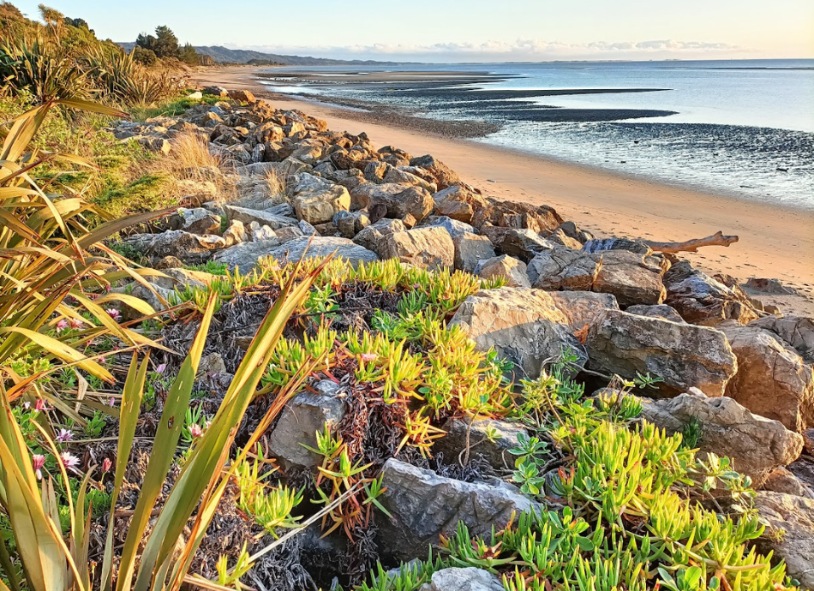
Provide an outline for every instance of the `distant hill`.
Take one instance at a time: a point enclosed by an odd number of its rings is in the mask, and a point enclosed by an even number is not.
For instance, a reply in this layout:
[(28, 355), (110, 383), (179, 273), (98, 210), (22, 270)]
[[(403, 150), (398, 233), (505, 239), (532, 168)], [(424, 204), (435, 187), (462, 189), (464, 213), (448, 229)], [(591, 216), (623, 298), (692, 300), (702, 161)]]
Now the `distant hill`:
[[(272, 65), (291, 65), (308, 66), (331, 65), (350, 65), (383, 64), (393, 62), (381, 62), (373, 60), (342, 60), (301, 56), (279, 55), (250, 50), (232, 49), (221, 46), (196, 46), (195, 50), (201, 54), (210, 56), (217, 63)], [(136, 43), (130, 42), (121, 42), (118, 44), (130, 52)]]

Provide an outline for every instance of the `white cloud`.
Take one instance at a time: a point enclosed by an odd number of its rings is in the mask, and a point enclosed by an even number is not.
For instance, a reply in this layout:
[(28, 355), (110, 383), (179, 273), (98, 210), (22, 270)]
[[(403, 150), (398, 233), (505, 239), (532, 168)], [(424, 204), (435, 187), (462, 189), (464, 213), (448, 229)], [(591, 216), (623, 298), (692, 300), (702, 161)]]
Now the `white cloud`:
[(271, 53), (357, 59), (451, 61), (534, 61), (564, 59), (640, 59), (716, 57), (740, 54), (743, 50), (739, 47), (723, 43), (694, 41), (657, 40), (612, 42), (600, 41), (582, 44), (566, 43), (536, 39), (519, 39), (511, 43), (502, 41), (466, 42), (462, 43), (450, 42), (425, 45), (413, 45), (380, 43), (368, 45), (334, 46), (255, 46), (249, 47), (230, 44), (228, 47), (250, 49)]

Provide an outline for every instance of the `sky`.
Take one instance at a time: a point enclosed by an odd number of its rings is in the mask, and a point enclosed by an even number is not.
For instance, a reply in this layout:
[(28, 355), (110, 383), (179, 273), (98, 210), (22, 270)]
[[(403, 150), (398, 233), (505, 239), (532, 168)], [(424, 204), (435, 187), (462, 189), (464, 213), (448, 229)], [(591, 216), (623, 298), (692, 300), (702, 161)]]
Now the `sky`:
[[(132, 42), (140, 32), (151, 32), (156, 25), (167, 24), (182, 41), (198, 45), (215, 45), (279, 53), (355, 59), (410, 60), (434, 62), (479, 61), (536, 61), (578, 59), (705, 59), (814, 58), (814, 0), (553, 0), (412, 0), (408, 2), (373, 0), (312, 0), (305, 2), (270, 0), (202, 0), (181, 2), (170, 0), (52, 0), (46, 3), (72, 17), (83, 17), (101, 38)], [(30, 17), (37, 16), (37, 1), (11, 1)]]

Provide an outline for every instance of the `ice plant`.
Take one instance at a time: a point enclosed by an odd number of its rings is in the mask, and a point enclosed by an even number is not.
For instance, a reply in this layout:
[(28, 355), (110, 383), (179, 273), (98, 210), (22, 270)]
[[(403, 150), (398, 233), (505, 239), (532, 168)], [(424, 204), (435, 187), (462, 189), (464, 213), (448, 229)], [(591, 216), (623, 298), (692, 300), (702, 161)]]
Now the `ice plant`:
[(61, 453), (60, 457), (63, 463), (66, 468), (76, 470), (80, 463), (79, 458), (75, 455), (71, 453), (66, 451)]
[(61, 428), (57, 434), (55, 440), (60, 443), (65, 443), (71, 441), (73, 438), (73, 433), (69, 429)]
[(65, 330), (69, 326), (69, 322), (65, 319), (63, 318), (57, 322), (56, 329), (57, 333), (60, 333)]
[(105, 311), (109, 316), (118, 322), (121, 318), (121, 313), (118, 309), (114, 308), (109, 308), (105, 310)]
[(196, 439), (202, 436), (204, 431), (200, 425), (196, 423), (192, 423), (189, 427), (189, 431), (192, 438)]

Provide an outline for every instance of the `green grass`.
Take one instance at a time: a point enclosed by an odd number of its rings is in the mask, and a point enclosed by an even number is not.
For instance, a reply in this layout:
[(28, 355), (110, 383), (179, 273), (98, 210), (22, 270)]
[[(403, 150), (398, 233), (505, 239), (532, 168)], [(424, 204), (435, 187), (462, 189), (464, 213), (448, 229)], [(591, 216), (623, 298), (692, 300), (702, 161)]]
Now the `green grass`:
[[(186, 95), (171, 100), (161, 105), (146, 107), (135, 107), (130, 110), (131, 115), (135, 121), (143, 121), (152, 117), (165, 116), (173, 117), (179, 115), (193, 107), (202, 104), (207, 104), (212, 105), (224, 99), (210, 95), (204, 95), (202, 99), (190, 99)], [(190, 89), (187, 94), (194, 92)]]

